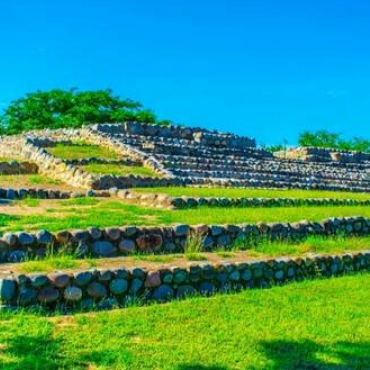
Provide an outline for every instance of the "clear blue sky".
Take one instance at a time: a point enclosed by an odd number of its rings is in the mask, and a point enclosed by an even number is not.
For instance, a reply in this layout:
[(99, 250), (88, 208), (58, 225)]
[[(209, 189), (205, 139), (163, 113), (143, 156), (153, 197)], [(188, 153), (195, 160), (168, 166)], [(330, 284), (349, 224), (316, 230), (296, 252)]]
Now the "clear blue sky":
[(0, 8), (0, 108), (27, 92), (39, 89), (78, 87), (82, 89), (113, 88), (119, 95), (139, 100), (152, 109), (162, 118), (168, 118), (178, 123), (227, 130), (256, 137), (260, 143), (276, 143), (285, 138), (292, 144), (303, 129), (327, 129), (342, 132), (347, 136), (358, 135), (370, 137), (370, 2), (363, 0), (150, 0), (65, 0), (61, 1), (41, 0), (1, 0)]

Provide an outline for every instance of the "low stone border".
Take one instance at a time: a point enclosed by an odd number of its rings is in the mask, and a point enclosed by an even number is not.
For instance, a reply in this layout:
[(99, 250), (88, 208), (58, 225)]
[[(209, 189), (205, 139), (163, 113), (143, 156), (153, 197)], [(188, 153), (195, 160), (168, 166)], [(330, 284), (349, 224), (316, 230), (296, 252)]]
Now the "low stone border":
[(227, 208), (234, 207), (244, 207), (248, 208), (255, 207), (271, 207), (324, 206), (365, 206), (370, 205), (370, 198), (367, 200), (345, 199), (325, 198), (306, 198), (302, 199), (296, 198), (248, 198), (244, 197), (232, 198), (218, 198), (214, 197), (210, 198), (200, 197), (175, 197), (162, 193), (140, 193), (130, 190), (117, 190), (116, 194), (120, 198), (128, 200), (141, 205), (158, 208), (184, 209), (202, 207), (223, 207)]
[(37, 257), (42, 258), (52, 246), (55, 253), (61, 250), (72, 253), (78, 257), (112, 257), (137, 253), (183, 253), (189, 241), (200, 243), (203, 251), (212, 251), (218, 248), (227, 248), (237, 244), (242, 248), (246, 249), (258, 241), (271, 240), (302, 240), (308, 236), (317, 235), (327, 236), (341, 234), (358, 236), (370, 234), (370, 220), (363, 217), (326, 218), (321, 222), (314, 222), (302, 221), (294, 223), (266, 223), (235, 225), (199, 225), (195, 226), (183, 225), (156, 227), (139, 227), (133, 226), (113, 227), (102, 229), (94, 227), (84, 230), (61, 231), (53, 233), (43, 230), (36, 233), (19, 232), (15, 233), (6, 232), (0, 239), (0, 262), (18, 262), (27, 258)]
[(0, 162), (0, 175), (10, 175), (29, 174), (34, 174), (38, 173), (38, 166), (34, 163), (26, 162), (11, 161), (7, 162)]
[(110, 193), (107, 191), (99, 191), (89, 190), (84, 192), (82, 191), (64, 191), (52, 189), (34, 188), (25, 189), (25, 188), (20, 189), (6, 188), (0, 188), (0, 199), (6, 199), (13, 200), (29, 198), (40, 199), (67, 199), (71, 198), (92, 197), (109, 197)]
[(130, 166), (139, 165), (143, 165), (141, 164), (143, 163), (138, 160), (135, 161), (130, 159), (113, 160), (100, 158), (92, 157), (88, 158), (86, 158), (69, 160), (65, 160), (66, 163), (69, 164), (80, 166), (82, 166), (90, 164), (105, 164), (124, 165)]
[(290, 282), (318, 278), (326, 278), (340, 276), (344, 274), (370, 270), (370, 251), (336, 255), (318, 255), (301, 258), (286, 258), (236, 263), (237, 264), (225, 263), (216, 265), (204, 264), (194, 265), (187, 268), (176, 267), (151, 271), (139, 268), (127, 269), (121, 268), (113, 270), (91, 270), (68, 273), (61, 272), (49, 274), (14, 275), (10, 274), (0, 279), (0, 299), (3, 304), (13, 307), (38, 307), (42, 306), (50, 310), (61, 308), (108, 309), (125, 305), (134, 299), (160, 302), (197, 295), (209, 296), (217, 292), (227, 292), (255, 288), (268, 288), (274, 285), (282, 285)]

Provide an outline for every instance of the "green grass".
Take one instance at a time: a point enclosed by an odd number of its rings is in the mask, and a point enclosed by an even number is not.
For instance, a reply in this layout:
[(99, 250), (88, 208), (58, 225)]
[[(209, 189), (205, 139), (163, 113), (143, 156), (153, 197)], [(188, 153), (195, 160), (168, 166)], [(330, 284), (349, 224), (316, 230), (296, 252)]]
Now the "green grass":
[[(276, 257), (284, 255), (287, 256), (301, 256), (308, 253), (342, 253), (350, 251), (355, 251), (370, 250), (370, 236), (362, 237), (352, 237), (336, 236), (332, 237), (310, 236), (306, 240), (297, 242), (263, 241), (252, 246), (250, 246), (248, 250), (255, 256), (266, 258), (267, 257)], [(238, 250), (237, 244), (234, 249)]]
[(124, 202), (103, 199), (82, 200), (55, 201), (51, 204), (46, 200), (40, 201), (40, 206), (45, 207), (45, 211), (28, 213), (26, 209), (10, 216), (4, 213), (0, 215), (0, 231), (11, 230), (34, 230), (43, 228), (53, 231), (74, 228), (84, 228), (92, 226), (100, 227), (130, 225), (168, 225), (176, 223), (194, 224), (231, 224), (254, 223), (261, 221), (268, 222), (294, 222), (304, 219), (314, 221), (318, 221), (324, 218), (335, 216), (339, 217), (360, 215), (370, 218), (370, 206), (350, 206), (340, 207), (336, 206), (318, 207), (310, 206), (306, 207), (262, 208), (249, 209), (245, 208), (203, 208), (179, 210), (175, 212), (167, 209), (154, 209), (125, 204)]
[(59, 144), (53, 147), (47, 148), (47, 151), (57, 157), (68, 160), (89, 158), (92, 157), (104, 159), (117, 160), (120, 156), (115, 152), (102, 146), (94, 145), (87, 144), (83, 142), (78, 142), (71, 145)]
[(370, 307), (367, 303), (370, 299), (370, 275), (364, 274), (327, 280), (310, 281), (264, 290), (255, 290), (229, 295), (218, 295), (212, 298), (192, 298), (167, 304), (144, 307), (131, 307), (121, 310), (61, 317), (46, 317), (25, 312), (15, 313), (0, 312), (0, 369), (5, 370), (52, 370), (56, 369), (73, 370), (213, 370), (368, 370), (370, 361), (370, 334), (369, 325)]
[(19, 188), (22, 187), (48, 187), (53, 188), (53, 186), (62, 184), (60, 181), (51, 179), (43, 175), (37, 174), (33, 174), (31, 175), (0, 175), (0, 186), (2, 187), (15, 186)]
[(18, 162), (22, 161), (22, 160), (18, 158), (4, 157), (0, 157), (0, 162), (9, 162), (13, 161), (14, 162)]
[(139, 261), (149, 262), (160, 263), (168, 263), (172, 262), (175, 258), (175, 256), (173, 255), (157, 255), (151, 254), (147, 255), (143, 254), (137, 254), (132, 256), (131, 256), (134, 260)]
[(135, 175), (147, 177), (159, 177), (156, 173), (150, 169), (142, 166), (136, 165), (131, 166), (120, 164), (101, 164), (92, 163), (80, 167), (85, 171), (97, 174), (106, 175), (115, 175), (120, 176)]
[(64, 207), (73, 206), (94, 206), (99, 204), (100, 202), (99, 200), (95, 198), (85, 197), (82, 197), (78, 198), (74, 198), (60, 201), (60, 205)]
[(40, 204), (40, 200), (35, 198), (23, 198), (25, 199), (15, 201), (14, 203), (19, 205), (23, 205), (29, 207), (38, 207)]
[(20, 272), (25, 273), (44, 272), (48, 272), (58, 270), (73, 269), (77, 269), (82, 264), (71, 255), (65, 255), (63, 256), (58, 256), (50, 258), (47, 258), (44, 260), (27, 261), (20, 264), (19, 267)]
[(189, 261), (207, 261), (207, 257), (204, 255), (200, 253), (190, 252), (186, 253), (185, 254), (185, 259)]
[(330, 198), (341, 199), (345, 198), (352, 199), (370, 199), (370, 193), (363, 193), (343, 192), (333, 191), (311, 190), (293, 190), (295, 189), (284, 190), (237, 188), (216, 188), (218, 187), (211, 188), (189, 187), (160, 187), (158, 188), (142, 188), (144, 189), (137, 188), (135, 191), (147, 193), (147, 192), (154, 193), (161, 193), (168, 194), (175, 197), (187, 196), (192, 197), (217, 197), (234, 198), (238, 197), (257, 198), (275, 198), (280, 197), (285, 198), (289, 197), (296, 198)]

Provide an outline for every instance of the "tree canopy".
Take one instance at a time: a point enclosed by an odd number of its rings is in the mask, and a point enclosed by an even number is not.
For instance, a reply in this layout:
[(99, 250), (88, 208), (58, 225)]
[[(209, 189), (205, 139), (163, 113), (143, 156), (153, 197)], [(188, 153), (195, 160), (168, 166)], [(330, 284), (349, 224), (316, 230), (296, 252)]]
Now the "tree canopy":
[(331, 148), (339, 150), (346, 150), (355, 151), (370, 152), (370, 140), (365, 139), (360, 137), (356, 137), (349, 139), (343, 139), (342, 135), (338, 133), (333, 133), (325, 130), (321, 130), (315, 132), (305, 131), (300, 134), (298, 142), (299, 146), (307, 147), (307, 146)]
[(144, 109), (141, 103), (128, 99), (122, 99), (114, 95), (111, 90), (79, 91), (77, 89), (65, 90), (56, 89), (48, 91), (39, 91), (26, 94), (26, 96), (12, 102), (0, 117), (0, 129), (2, 134), (15, 134), (25, 131), (48, 128), (52, 129), (74, 127), (79, 127), (85, 124), (92, 123), (111, 123), (128, 121), (132, 121), (161, 124), (167, 124), (169, 121), (159, 121), (154, 113), (150, 110)]

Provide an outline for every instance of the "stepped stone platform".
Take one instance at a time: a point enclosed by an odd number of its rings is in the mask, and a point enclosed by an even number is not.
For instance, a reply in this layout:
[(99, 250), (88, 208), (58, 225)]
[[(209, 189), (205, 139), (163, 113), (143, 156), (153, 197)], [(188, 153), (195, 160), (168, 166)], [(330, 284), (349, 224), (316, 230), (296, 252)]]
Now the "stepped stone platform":
[[(173, 126), (166, 127), (132, 122), (121, 124), (99, 124), (87, 126), (80, 129), (67, 129), (30, 132), (20, 136), (2, 137), (0, 141), (0, 155), (17, 156), (31, 161), (37, 165), (40, 172), (69, 184), (87, 189), (108, 189), (113, 187), (122, 188), (154, 186), (186, 185), (279, 188), (338, 190), (365, 192), (370, 191), (370, 164), (369, 155), (359, 153), (341, 152), (311, 148), (297, 149), (285, 157), (280, 153), (275, 155), (257, 147), (254, 139), (202, 129)], [(77, 138), (89, 143), (108, 147), (118, 153), (131, 163), (140, 164), (153, 170), (159, 177), (97, 175), (89, 173), (78, 167), (79, 161), (65, 161), (47, 152), (46, 148), (58, 142), (69, 143)], [(83, 163), (93, 163), (94, 159), (87, 160)], [(307, 153), (297, 155), (293, 153)]]

